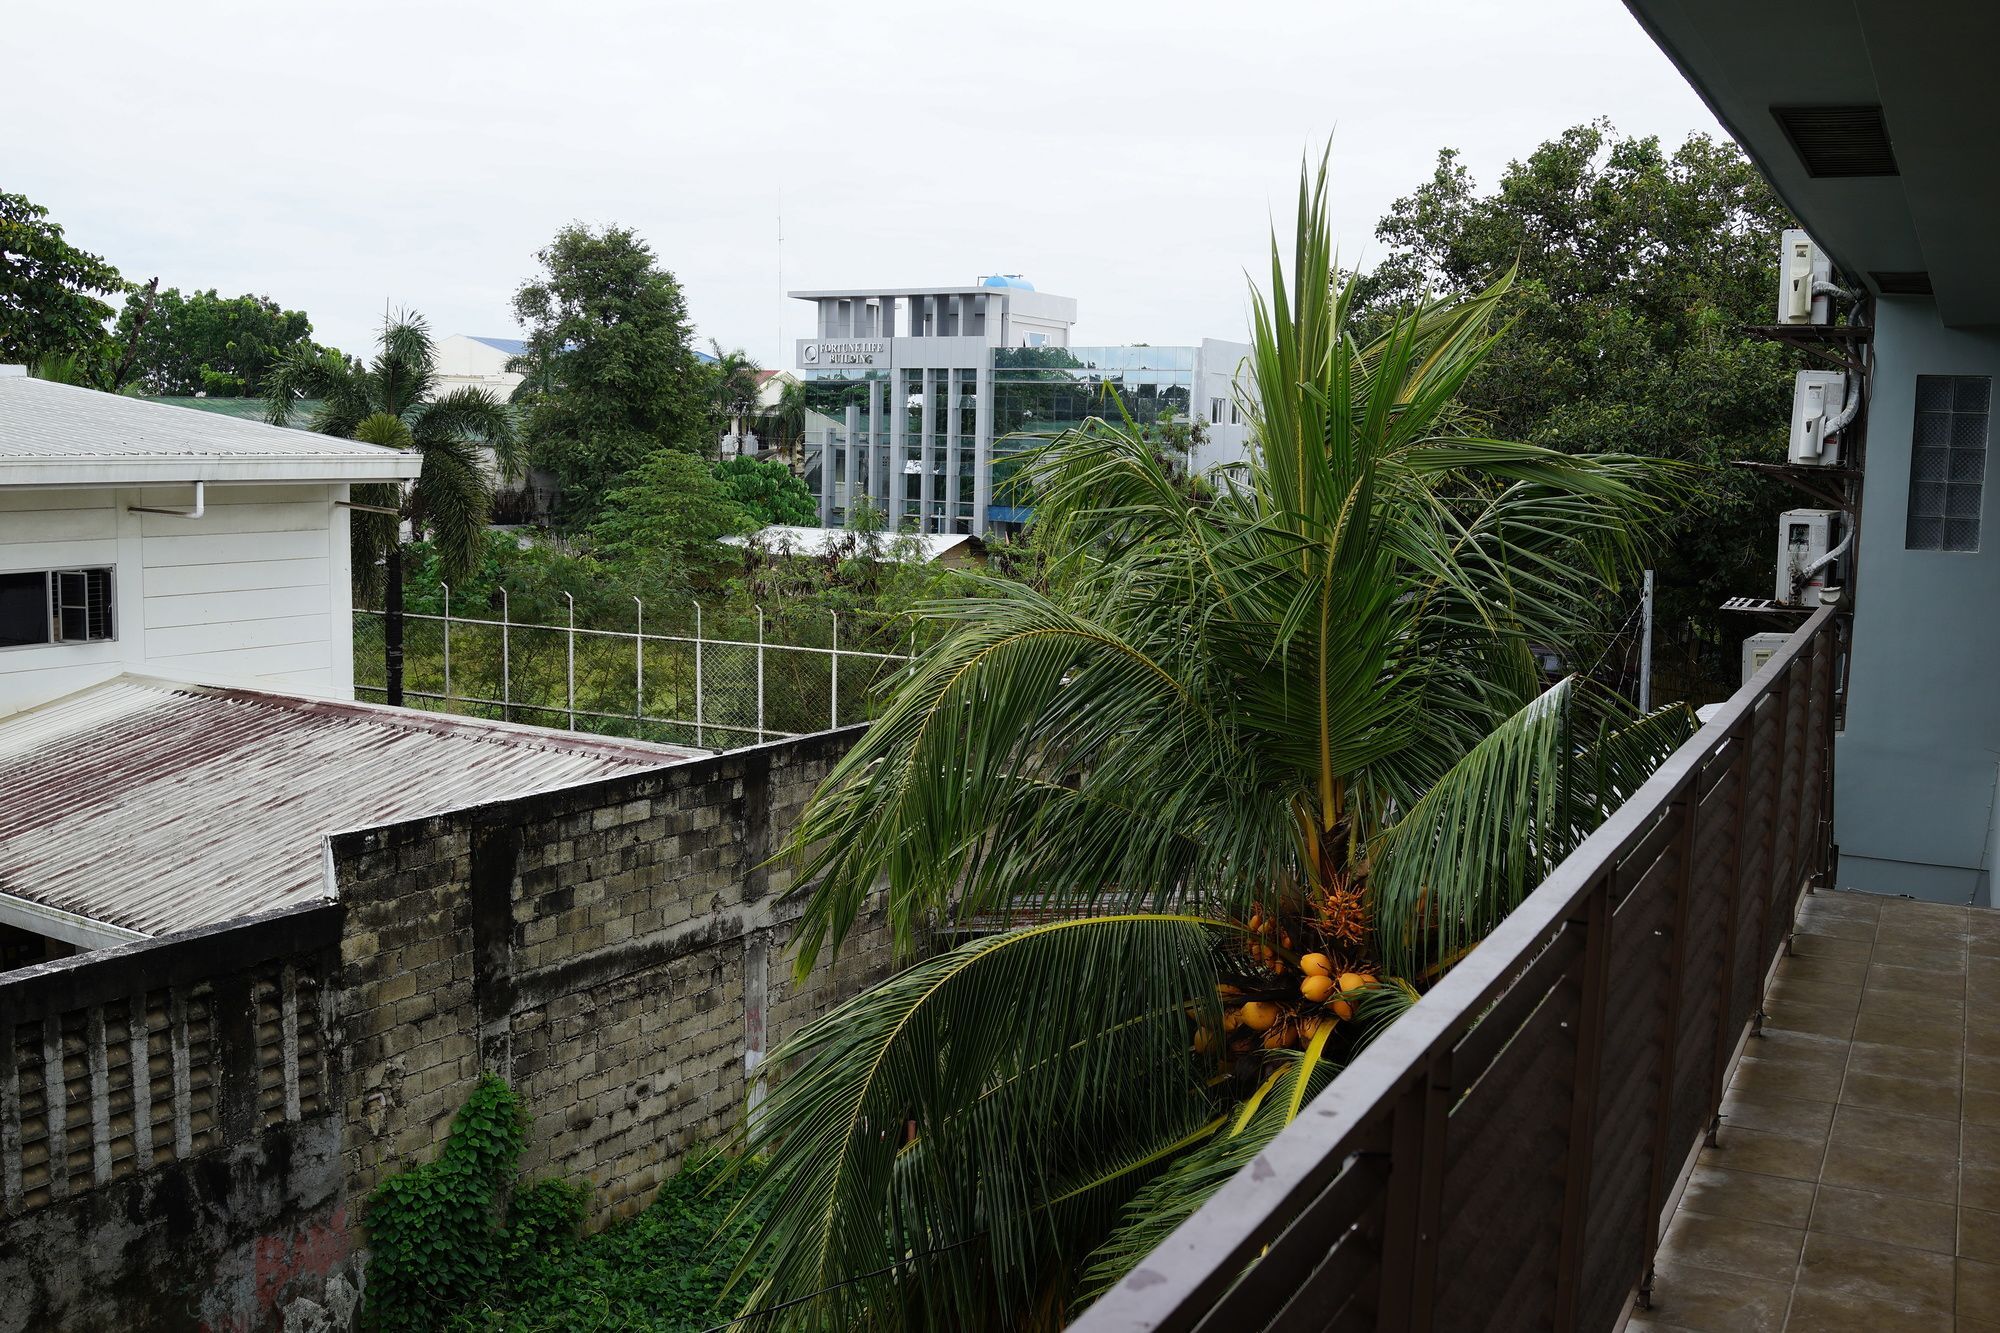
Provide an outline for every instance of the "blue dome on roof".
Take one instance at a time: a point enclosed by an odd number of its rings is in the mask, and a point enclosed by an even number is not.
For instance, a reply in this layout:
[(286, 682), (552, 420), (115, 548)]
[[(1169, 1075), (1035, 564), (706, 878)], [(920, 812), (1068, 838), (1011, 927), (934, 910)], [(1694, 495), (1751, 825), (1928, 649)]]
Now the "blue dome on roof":
[(980, 285), (987, 288), (996, 288), (1035, 291), (1033, 284), (1018, 274), (996, 274), (984, 277)]

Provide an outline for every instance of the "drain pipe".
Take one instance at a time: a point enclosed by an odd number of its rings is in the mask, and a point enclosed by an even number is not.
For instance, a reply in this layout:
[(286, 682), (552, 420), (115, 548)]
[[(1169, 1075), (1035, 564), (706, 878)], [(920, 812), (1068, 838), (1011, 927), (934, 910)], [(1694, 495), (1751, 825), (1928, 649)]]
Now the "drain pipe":
[(187, 519), (198, 519), (203, 517), (205, 509), (205, 482), (196, 480), (193, 484), (193, 502), (191, 507), (181, 508), (142, 506), (135, 505), (127, 507), (127, 512), (156, 514)]
[(1855, 526), (1850, 521), (1847, 525), (1847, 531), (1840, 540), (1824, 554), (1805, 566), (1800, 572), (1799, 581), (1802, 585), (1820, 570), (1829, 566), (1845, 553), (1853, 541)]

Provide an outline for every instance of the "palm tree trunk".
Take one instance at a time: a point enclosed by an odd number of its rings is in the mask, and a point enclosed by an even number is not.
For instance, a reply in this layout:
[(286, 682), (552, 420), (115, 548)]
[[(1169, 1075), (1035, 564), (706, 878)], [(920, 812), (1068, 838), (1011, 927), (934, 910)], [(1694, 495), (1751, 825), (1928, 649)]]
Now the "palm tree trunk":
[(386, 588), (385, 613), (385, 670), (386, 702), (391, 706), (402, 706), (404, 702), (403, 664), (404, 660), (404, 613), (402, 555), (400, 531), (392, 535), (387, 548), (385, 566)]

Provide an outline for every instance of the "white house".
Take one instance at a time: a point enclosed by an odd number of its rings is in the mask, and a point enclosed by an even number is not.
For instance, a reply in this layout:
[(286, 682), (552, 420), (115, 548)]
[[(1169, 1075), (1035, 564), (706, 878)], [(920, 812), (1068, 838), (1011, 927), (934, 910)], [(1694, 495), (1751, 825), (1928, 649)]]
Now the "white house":
[(414, 478), (421, 464), (414, 454), (29, 378), (16, 366), (0, 366), (0, 717), (122, 674), (140, 674), (350, 699), (353, 691), (348, 486)]
[(508, 369), (509, 363), (526, 352), (526, 341), (514, 338), (482, 337), (459, 334), (442, 339), (435, 347), (437, 392), (440, 396), (455, 389), (468, 386), (482, 388), (502, 403), (506, 402), (524, 378), (522, 374)]

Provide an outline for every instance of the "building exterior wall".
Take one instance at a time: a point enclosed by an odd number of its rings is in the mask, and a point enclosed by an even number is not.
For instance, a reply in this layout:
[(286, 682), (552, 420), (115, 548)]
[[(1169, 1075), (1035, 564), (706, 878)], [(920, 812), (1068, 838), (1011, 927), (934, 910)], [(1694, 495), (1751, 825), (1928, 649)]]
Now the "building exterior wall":
[(738, 1123), (764, 1051), (895, 966), (879, 909), (802, 983), (793, 983), (786, 945), (797, 917), (787, 869), (766, 862), (858, 727), (330, 839), (339, 900), (0, 975), (0, 1333), (74, 1327), (275, 1333), (329, 1312), (341, 1328), (362, 1284), (362, 1219), (368, 1192), (387, 1175), (431, 1158), (481, 1070), (500, 1072), (519, 1092), (531, 1121), (523, 1171), (593, 1184), (594, 1224), (640, 1210), (690, 1147), (725, 1142)]
[(0, 649), (0, 714), (37, 704), (125, 672), (149, 672), (207, 683), (238, 684), (352, 698), (349, 511), (334, 502), (347, 498), (346, 485), (209, 485), (203, 518), (131, 513), (130, 506), (187, 507), (189, 487), (0, 490), (0, 571), (107, 566), (115, 567), (113, 641)]
[(1867, 427), (1866, 477), (1859, 545), (1849, 702), (1838, 749), (1836, 813), (1841, 885), (1944, 901), (1988, 903), (1986, 881), (2000, 750), (2000, 692), (1993, 688), (1994, 663), (2000, 660), (2000, 625), (1989, 612), (2000, 600), (2000, 513), (1995, 506), (1994, 442), (1989, 438), (1979, 551), (1905, 550), (1917, 376), (1922, 375), (1988, 375), (2000, 380), (2000, 331), (1945, 328), (1928, 297), (1882, 297), (1876, 303), (1875, 361)]

